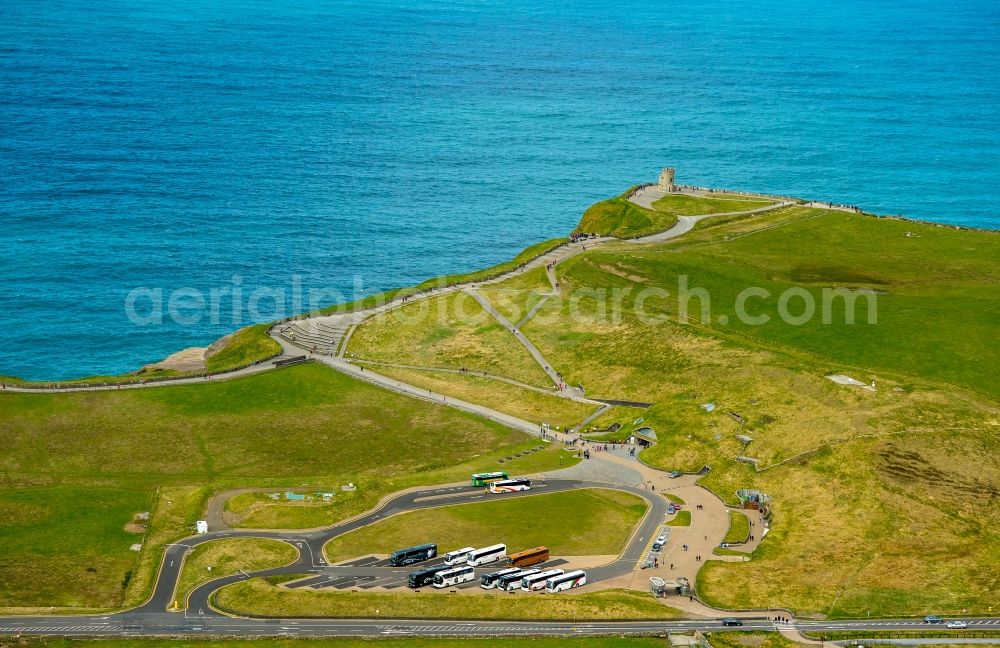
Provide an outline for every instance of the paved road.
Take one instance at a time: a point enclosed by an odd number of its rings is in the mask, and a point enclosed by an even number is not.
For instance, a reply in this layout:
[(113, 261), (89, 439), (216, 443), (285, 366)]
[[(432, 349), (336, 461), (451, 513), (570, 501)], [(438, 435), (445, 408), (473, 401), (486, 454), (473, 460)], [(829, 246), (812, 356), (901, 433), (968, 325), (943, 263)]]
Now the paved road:
[[(717, 619), (625, 622), (549, 621), (526, 622), (381, 619), (258, 619), (226, 617), (213, 611), (207, 603), (212, 593), (223, 586), (252, 577), (293, 573), (315, 573), (313, 582), (322, 584), (321, 578), (337, 579), (401, 579), (408, 570), (383, 567), (377, 559), (351, 561), (349, 565), (327, 566), (321, 548), (330, 539), (398, 513), (443, 505), (475, 502), (493, 498), (516, 498), (584, 488), (618, 488), (646, 499), (651, 508), (637, 528), (622, 555), (608, 564), (588, 570), (588, 577), (595, 582), (630, 573), (667, 512), (664, 498), (644, 489), (585, 481), (551, 479), (539, 481), (531, 491), (496, 495), (466, 486), (450, 486), (409, 492), (385, 501), (381, 507), (360, 517), (328, 528), (309, 532), (230, 530), (191, 537), (168, 547), (153, 595), (148, 603), (131, 611), (107, 615), (12, 617), (0, 617), (0, 634), (80, 635), (85, 636), (139, 635), (340, 636), (375, 636), (588, 635), (634, 633), (660, 633), (685, 630), (718, 631), (729, 629)], [(190, 594), (188, 611), (181, 613), (164, 611), (171, 602), (184, 555), (195, 545), (226, 537), (267, 537), (291, 543), (300, 553), (293, 565), (222, 578), (203, 585)], [(819, 633), (836, 630), (898, 630), (928, 627), (917, 620), (898, 619), (820, 622), (799, 622), (791, 626), (800, 630)], [(764, 613), (760, 618), (744, 618), (742, 629), (774, 630), (775, 625)], [(969, 619), (970, 629), (1000, 629), (1000, 618)]]
[[(458, 636), (562, 636), (636, 634), (658, 634), (689, 631), (716, 632), (735, 630), (774, 631), (775, 624), (766, 618), (744, 619), (742, 627), (734, 628), (723, 625), (720, 619), (617, 622), (613, 621), (595, 622), (583, 620), (518, 622), (514, 621), (464, 621), (385, 619), (251, 619), (224, 617), (190, 617), (167, 613), (153, 617), (136, 614), (111, 617), (86, 617), (25, 620), (25, 624), (11, 623), (12, 619), (0, 619), (0, 634), (23, 634), (90, 636), (136, 635), (239, 636), (276, 636), (301, 637), (324, 636)], [(798, 625), (799, 629), (819, 633), (837, 631), (875, 631), (929, 629), (926, 623), (906, 619), (896, 619), (877, 624), (864, 620)], [(969, 619), (969, 628), (975, 630), (1000, 629), (1000, 618)], [(948, 643), (959, 643), (959, 640), (944, 640)]]
[[(661, 497), (638, 488), (595, 482), (561, 479), (538, 479), (530, 491), (493, 495), (484, 489), (467, 486), (450, 486), (409, 492), (387, 500), (378, 508), (364, 515), (328, 528), (303, 532), (287, 531), (227, 530), (189, 537), (167, 547), (157, 582), (150, 600), (142, 606), (124, 613), (81, 617), (54, 616), (42, 617), (0, 618), (0, 633), (19, 632), (99, 634), (121, 632), (127, 626), (142, 626), (141, 632), (150, 633), (167, 628), (172, 632), (195, 627), (238, 627), (240, 632), (248, 634), (274, 634), (273, 623), (259, 620), (231, 620), (211, 610), (208, 601), (213, 592), (226, 585), (256, 576), (301, 573), (310, 573), (335, 579), (346, 577), (377, 577), (386, 583), (402, 581), (412, 568), (381, 567), (376, 563), (333, 566), (327, 564), (322, 551), (324, 545), (331, 539), (399, 513), (441, 506), (486, 501), (490, 499), (531, 497), (543, 494), (589, 488), (614, 488), (632, 493), (645, 499), (650, 507), (623, 553), (615, 560), (605, 565), (588, 570), (588, 577), (594, 582), (630, 573), (641, 556), (646, 543), (666, 515), (666, 501)], [(210, 541), (233, 537), (269, 538), (287, 542), (298, 549), (299, 557), (292, 565), (221, 578), (196, 588), (190, 595), (188, 609), (184, 614), (165, 612), (173, 600), (184, 557), (191, 548)], [(429, 534), (428, 542), (434, 541), (433, 534)], [(480, 571), (496, 569), (495, 565)]]

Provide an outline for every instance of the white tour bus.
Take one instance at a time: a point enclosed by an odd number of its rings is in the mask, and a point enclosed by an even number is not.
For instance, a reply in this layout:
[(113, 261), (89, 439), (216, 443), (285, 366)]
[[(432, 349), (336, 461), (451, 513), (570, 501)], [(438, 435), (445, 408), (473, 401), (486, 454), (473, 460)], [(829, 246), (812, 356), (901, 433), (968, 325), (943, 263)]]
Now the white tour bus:
[(528, 591), (539, 590), (545, 588), (548, 579), (562, 575), (564, 571), (560, 569), (547, 570), (530, 576), (523, 577), (521, 581), (521, 590)]
[(471, 581), (475, 579), (475, 570), (470, 566), (463, 566), (441, 571), (434, 575), (433, 582), (433, 587), (442, 588), (462, 583)]
[(474, 551), (475, 547), (467, 547), (446, 553), (444, 557), (444, 563), (447, 565), (453, 565), (465, 563), (469, 552)]
[(586, 585), (587, 581), (586, 572), (582, 570), (575, 570), (548, 579), (545, 586), (546, 592), (553, 593), (581, 586)]
[(497, 544), (485, 548), (472, 550), (468, 552), (466, 562), (469, 566), (479, 566), (502, 560), (506, 557), (506, 544)]
[(501, 590), (506, 591), (514, 591), (520, 588), (521, 580), (524, 577), (540, 573), (542, 571), (538, 569), (526, 569), (524, 570), (518, 570), (516, 573), (501, 577), (498, 581), (496, 587)]
[(520, 568), (508, 568), (502, 570), (482, 575), (480, 578), (481, 587), (485, 589), (495, 588), (501, 578), (522, 572)]
[(489, 489), (491, 493), (501, 493), (523, 491), (530, 490), (531, 486), (531, 480), (526, 478), (515, 478), (500, 481), (490, 482)]

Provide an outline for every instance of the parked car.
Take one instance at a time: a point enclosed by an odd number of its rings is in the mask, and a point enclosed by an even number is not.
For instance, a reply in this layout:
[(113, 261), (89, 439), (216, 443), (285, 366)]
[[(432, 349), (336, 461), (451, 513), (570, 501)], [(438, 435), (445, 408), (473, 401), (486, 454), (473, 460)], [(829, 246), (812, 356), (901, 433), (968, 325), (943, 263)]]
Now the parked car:
[(743, 624), (742, 620), (738, 618), (730, 617), (722, 619), (722, 625), (727, 626), (742, 626)]
[(954, 620), (949, 622), (948, 622), (946, 627), (950, 629), (963, 629), (967, 628), (967, 623), (963, 621), (959, 620)]
[(942, 617), (935, 615), (929, 615), (924, 617), (924, 622), (932, 624), (939, 624), (944, 621)]
[(669, 473), (669, 477), (672, 478), (678, 478), (684, 474), (676, 470)]

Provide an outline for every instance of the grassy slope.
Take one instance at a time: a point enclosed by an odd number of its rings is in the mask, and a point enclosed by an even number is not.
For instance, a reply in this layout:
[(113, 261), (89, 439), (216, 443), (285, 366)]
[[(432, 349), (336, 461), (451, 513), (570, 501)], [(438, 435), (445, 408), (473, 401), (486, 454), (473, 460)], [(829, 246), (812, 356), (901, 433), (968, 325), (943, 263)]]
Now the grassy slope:
[(574, 231), (578, 233), (591, 233), (626, 238), (632, 238), (665, 230), (672, 226), (676, 221), (676, 216), (671, 216), (640, 207), (626, 200), (623, 195), (593, 204), (584, 213), (577, 227)]
[[(496, 467), (495, 453), (523, 442), (525, 436), (447, 408), (415, 401), (353, 380), (317, 365), (305, 365), (222, 383), (140, 390), (54, 394), (0, 394), (0, 510), (0, 605), (106, 607), (120, 604), (124, 580), (133, 579), (129, 602), (139, 602), (156, 564), (160, 544), (190, 532), (210, 489), (241, 486), (336, 485), (350, 481), (360, 484), (360, 495), (337, 512), (348, 516), (371, 505), (383, 492), (422, 479), (436, 480), (464, 465), (472, 470)], [(147, 538), (123, 530), (135, 512), (156, 510)], [(129, 544), (146, 541), (138, 567)], [(550, 465), (558, 465), (555, 456), (543, 455)], [(396, 450), (405, 438), (407, 453)]]
[(262, 616), (303, 617), (335, 616), (348, 618), (361, 617), (474, 619), (641, 619), (674, 618), (679, 615), (675, 610), (661, 605), (647, 593), (618, 590), (559, 596), (492, 594), (472, 596), (453, 596), (442, 593), (387, 593), (289, 590), (274, 586), (261, 579), (252, 579), (220, 589), (214, 597), (214, 604), (231, 613)]
[[(989, 458), (997, 454), (997, 404), (918, 377), (923, 374), (993, 395), (997, 388), (996, 311), (988, 305), (997, 283), (997, 236), (797, 208), (696, 231), (670, 245), (591, 251), (560, 266), (564, 293), (577, 288), (637, 289), (657, 285), (675, 292), (677, 274), (688, 273), (690, 285), (710, 288), (714, 314), (725, 313), (736, 288), (759, 284), (775, 291), (799, 281), (813, 292), (827, 285), (872, 286), (889, 292), (879, 298), (879, 325), (783, 326), (773, 323), (750, 336), (738, 326), (646, 324), (627, 314), (618, 322), (598, 319), (596, 311), (571, 315), (568, 303), (548, 303), (524, 331), (572, 384), (583, 383), (591, 395), (656, 402), (644, 415), (664, 442), (643, 454), (646, 461), (668, 469), (714, 467), (704, 482), (731, 502), (736, 488), (756, 485), (776, 497), (777, 524), (751, 565), (709, 563), (699, 584), (702, 595), (722, 606), (790, 605), (804, 611), (827, 614), (899, 613), (931, 609), (958, 611), (984, 605), (997, 584), (982, 569), (1000, 556), (996, 507), (975, 505), (976, 500), (996, 501), (1000, 470)], [(838, 369), (867, 380), (870, 374), (837, 364), (856, 363), (874, 368), (881, 389), (875, 394), (833, 385), (821, 376)], [(774, 469), (761, 473), (733, 460), (742, 450), (737, 433), (747, 433), (755, 439), (746, 452)], [(722, 238), (801, 218), (801, 222), (722, 243)], [(646, 311), (676, 312), (675, 301), (650, 299)], [(710, 401), (718, 406), (710, 415), (698, 406)], [(779, 463), (803, 454), (804, 465)], [(747, 420), (743, 427), (728, 414), (732, 410)], [(779, 578), (755, 578), (763, 570)]]
[(551, 382), (527, 351), (470, 295), (460, 292), (451, 295), (414, 302), (372, 318), (360, 326), (351, 337), (348, 353), (359, 358), (431, 367), (466, 368), (498, 374), (540, 387), (551, 387)]
[(544, 394), (496, 380), (468, 375), (458, 375), (388, 367), (374, 366), (374, 370), (381, 374), (443, 394), (472, 402), (489, 403), (496, 410), (536, 423), (547, 423), (553, 426), (570, 427), (579, 423), (597, 408), (596, 407)]
[[(636, 496), (619, 491), (600, 489), (589, 489), (579, 491), (545, 494), (514, 499), (497, 499), (480, 503), (441, 507), (402, 514), (331, 540), (323, 549), (332, 563), (377, 553), (387, 554), (400, 547), (435, 541), (441, 553), (471, 545), (481, 545), (486, 538), (505, 543), (510, 553), (542, 545), (548, 546), (553, 556), (578, 555), (617, 555), (647, 508), (645, 502)], [(533, 524), (525, 524), (525, 520), (535, 520)]]
[[(739, 239), (686, 248), (668, 256), (653, 250), (598, 252), (576, 261), (568, 275), (581, 282), (606, 284), (605, 266), (631, 269), (630, 276), (643, 278), (633, 284), (634, 290), (656, 285), (677, 294), (679, 276), (687, 276), (689, 286), (707, 289), (711, 297), (711, 324), (718, 331), (801, 351), (829, 361), (863, 367), (873, 371), (899, 372), (948, 382), (986, 393), (995, 398), (1000, 396), (1000, 381), (983, 380), (1000, 364), (1000, 346), (991, 343), (1000, 324), (1000, 313), (992, 307), (1000, 276), (1000, 236), (952, 230), (895, 221), (881, 221), (830, 211), (820, 217)], [(877, 325), (868, 324), (868, 297), (856, 298), (856, 324), (844, 324), (843, 299), (835, 300), (830, 324), (818, 317), (800, 327), (786, 324), (778, 317), (777, 296), (791, 286), (806, 288), (820, 306), (823, 287), (881, 291), (876, 300)], [(740, 323), (734, 308), (737, 293), (749, 286), (765, 288), (775, 297), (751, 300), (751, 313), (770, 315), (771, 321), (761, 326)], [(654, 306), (674, 318), (679, 314), (676, 298)], [(701, 318), (701, 302), (696, 298), (689, 302), (689, 315)], [(792, 312), (801, 313), (801, 300), (795, 301)], [(724, 326), (717, 322), (721, 315), (729, 320)], [(917, 231), (920, 236), (906, 237), (907, 231)]]
[[(533, 440), (511, 446), (505, 446), (499, 451), (482, 452), (463, 462), (415, 473), (405, 473), (386, 477), (377, 484), (380, 493), (394, 492), (417, 485), (467, 482), (471, 473), (500, 469), (519, 474), (532, 474), (574, 465), (579, 461), (572, 449)], [(247, 528), (266, 528), (283, 529), (312, 528), (329, 525), (367, 507), (372, 496), (338, 492), (332, 503), (325, 503), (274, 501), (259, 493), (241, 495), (228, 501), (225, 508), (230, 511), (241, 510), (247, 515), (231, 526)], [(308, 489), (321, 488), (329, 490), (329, 486), (316, 486)]]
[(492, 304), (496, 310), (506, 317), (511, 322), (516, 324), (546, 295), (550, 293), (552, 289), (547, 277), (545, 267), (539, 267), (503, 282), (487, 286), (479, 290)]
[(281, 353), (281, 346), (267, 334), (271, 324), (265, 323), (244, 328), (234, 333), (232, 338), (221, 350), (209, 357), (206, 363), (208, 371), (213, 373), (222, 372), (249, 365), (254, 363), (277, 355)]
[(186, 607), (188, 595), (198, 586), (215, 579), (235, 574), (242, 570), (247, 572), (283, 566), (291, 563), (297, 558), (298, 552), (289, 544), (276, 540), (257, 538), (230, 538), (208, 542), (197, 546), (185, 557), (182, 571), (174, 595), (175, 607), (182, 609)]

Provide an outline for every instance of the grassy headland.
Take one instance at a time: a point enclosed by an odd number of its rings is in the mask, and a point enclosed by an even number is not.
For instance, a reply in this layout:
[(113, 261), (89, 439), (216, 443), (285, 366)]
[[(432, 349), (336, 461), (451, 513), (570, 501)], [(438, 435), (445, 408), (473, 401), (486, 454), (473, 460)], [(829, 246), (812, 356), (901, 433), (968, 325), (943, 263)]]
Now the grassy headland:
[[(1000, 284), (1000, 241), (996, 235), (794, 206), (762, 215), (707, 219), (686, 236), (658, 245), (618, 244), (590, 250), (558, 266), (561, 298), (551, 298), (522, 329), (570, 384), (583, 384), (591, 396), (655, 403), (641, 414), (614, 409), (592, 424), (599, 427), (618, 419), (629, 426), (639, 417), (656, 430), (661, 442), (643, 454), (644, 461), (666, 469), (713, 469), (702, 482), (731, 503), (737, 488), (757, 487), (774, 496), (775, 525), (751, 563), (707, 563), (697, 584), (702, 597), (722, 607), (790, 606), (803, 613), (823, 615), (908, 614), (930, 609), (951, 613), (986, 609), (997, 583), (982, 570), (1000, 555), (997, 508), (976, 502), (995, 502), (1000, 490), (1000, 468), (996, 467), (1000, 353), (992, 340), (1000, 322), (990, 299)], [(817, 304), (817, 317), (800, 324), (781, 320), (777, 300), (788, 288), (794, 291), (787, 310), (798, 315), (805, 294)], [(771, 319), (760, 326), (740, 321), (735, 304), (742, 289), (756, 286), (771, 295), (746, 302), (751, 315), (768, 314)], [(836, 385), (824, 376), (841, 372), (878, 385), (875, 392)], [(534, 280), (502, 296), (508, 303), (525, 303), (541, 283)], [(688, 300), (690, 318), (681, 321), (678, 297), (682, 278), (690, 290), (705, 289)], [(596, 298), (617, 291), (622, 307), (619, 317), (601, 309)], [(642, 298), (642, 310), (653, 318), (639, 317), (637, 299), (651, 288), (669, 291)], [(824, 289), (837, 292), (823, 321)], [(854, 324), (844, 323), (849, 300), (856, 306)], [(877, 323), (868, 324), (869, 308), (877, 308)], [(456, 321), (452, 336), (465, 335)], [(584, 218), (580, 231), (593, 231)], [(702, 303), (710, 310), (702, 322)]]

